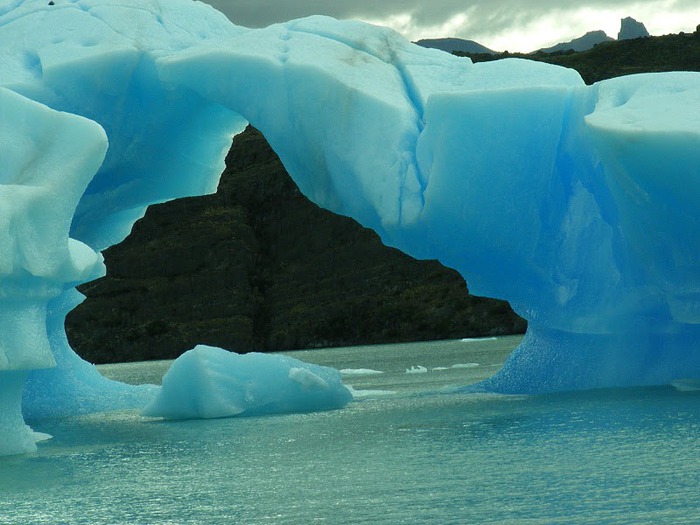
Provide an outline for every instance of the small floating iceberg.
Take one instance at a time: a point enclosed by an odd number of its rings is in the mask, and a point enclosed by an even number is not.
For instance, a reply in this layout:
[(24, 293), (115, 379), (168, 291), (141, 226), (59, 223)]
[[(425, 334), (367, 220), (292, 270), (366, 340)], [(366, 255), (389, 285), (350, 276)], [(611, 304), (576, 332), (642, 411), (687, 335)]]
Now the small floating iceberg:
[(270, 414), (312, 412), (342, 408), (354, 398), (342, 381), (340, 372), (336, 369), (306, 363), (287, 356), (256, 353), (238, 354), (214, 347), (200, 345), (177, 358), (164, 376), (162, 387), (152, 402), (144, 408), (141, 415), (169, 419), (203, 419)]
[(354, 400), (363, 400), (373, 398), (392, 396), (397, 394), (397, 392), (392, 390), (370, 389), (356, 389), (349, 385), (348, 387), (353, 396)]
[(415, 366), (415, 365), (410, 368), (405, 370), (407, 374), (418, 374), (427, 373), (428, 371), (429, 370), (425, 367), (420, 365)]
[(477, 338), (463, 338), (459, 341), (461, 342), (465, 342), (466, 343), (471, 342), (490, 341), (497, 340), (497, 337), (479, 337)]
[(341, 369), (340, 372), (342, 376), (356, 376), (377, 375), (385, 373), (382, 371), (372, 369)]
[(479, 363), (469, 362), (471, 363), (458, 363), (453, 365), (449, 367), (435, 367), (431, 369), (434, 371), (442, 371), (456, 369), (463, 369), (476, 368), (480, 366)]

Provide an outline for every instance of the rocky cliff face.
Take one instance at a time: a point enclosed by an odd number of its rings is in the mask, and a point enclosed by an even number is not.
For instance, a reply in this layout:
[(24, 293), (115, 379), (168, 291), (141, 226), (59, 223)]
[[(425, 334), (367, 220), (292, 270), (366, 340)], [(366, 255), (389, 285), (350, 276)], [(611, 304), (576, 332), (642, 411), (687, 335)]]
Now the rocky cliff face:
[(650, 36), (644, 24), (631, 17), (621, 18), (621, 27), (618, 36), (618, 40), (623, 40), (641, 38)]
[(67, 333), (75, 351), (95, 363), (172, 358), (202, 342), (241, 352), (282, 350), (326, 346), (351, 345), (516, 333), (524, 331), (525, 323), (503, 302), (470, 296), (462, 277), (434, 261), (418, 261), (383, 245), (376, 234), (353, 221), (321, 209), (302, 196), (259, 131), (249, 128), (235, 139), (226, 160), (227, 166), (216, 194), (151, 206), (126, 240), (104, 252), (109, 275), (79, 288), (88, 298), (67, 317)]

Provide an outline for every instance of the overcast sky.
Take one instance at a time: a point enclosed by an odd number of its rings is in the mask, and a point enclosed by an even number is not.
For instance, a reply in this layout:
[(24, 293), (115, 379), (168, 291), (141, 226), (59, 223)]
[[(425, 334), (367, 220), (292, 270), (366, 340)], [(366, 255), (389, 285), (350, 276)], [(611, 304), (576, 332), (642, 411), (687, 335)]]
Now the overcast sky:
[(204, 0), (226, 14), (236, 24), (248, 27), (264, 27), (271, 24), (314, 14), (323, 14), (343, 19), (351, 18), (392, 27), (411, 40), (426, 38), (454, 36), (474, 40), (492, 49), (527, 52), (581, 36), (588, 31), (601, 29), (613, 38), (617, 37), (621, 18), (630, 16), (643, 23), (652, 35), (693, 31), (700, 22), (700, 0), (369, 0)]

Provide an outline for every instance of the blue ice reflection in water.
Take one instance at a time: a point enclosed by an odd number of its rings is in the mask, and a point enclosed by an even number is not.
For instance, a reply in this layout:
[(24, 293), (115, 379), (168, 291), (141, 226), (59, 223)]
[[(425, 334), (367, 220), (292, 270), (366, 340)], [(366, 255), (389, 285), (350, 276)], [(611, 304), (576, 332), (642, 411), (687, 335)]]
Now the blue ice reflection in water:
[[(147, 422), (131, 411), (35, 423), (35, 429), (58, 436), (32, 456), (0, 458), (0, 524), (70, 524), (387, 523), (562, 523), (585, 524), (628, 523), (695, 523), (700, 513), (697, 491), (700, 481), (700, 392), (678, 392), (671, 387), (623, 389), (540, 396), (506, 396), (457, 393), (451, 386), (477, 381), (492, 373), (518, 339), (504, 338), (493, 341), (428, 343), (294, 353), (296, 358), (344, 369), (375, 369), (384, 374), (346, 376), (355, 389), (375, 392), (343, 410), (322, 413), (205, 421)], [(162, 374), (163, 363), (106, 367), (106, 373), (134, 381)], [(421, 374), (406, 374), (406, 369), (420, 365), (429, 371)]]

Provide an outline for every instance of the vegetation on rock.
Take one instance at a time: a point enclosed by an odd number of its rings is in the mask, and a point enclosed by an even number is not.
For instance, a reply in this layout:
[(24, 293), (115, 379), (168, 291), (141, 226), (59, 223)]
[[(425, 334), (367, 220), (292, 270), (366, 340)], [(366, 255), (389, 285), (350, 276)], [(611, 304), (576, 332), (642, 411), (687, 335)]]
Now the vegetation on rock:
[(506, 58), (521, 58), (540, 61), (575, 69), (580, 73), (584, 81), (588, 84), (615, 77), (638, 73), (678, 71), (700, 71), (700, 29), (691, 34), (672, 34), (656, 37), (646, 37), (626, 40), (603, 42), (586, 51), (578, 52), (569, 51), (550, 53), (540, 51), (528, 54), (514, 53), (480, 54), (454, 53), (459, 56), (467, 56), (475, 62), (496, 60)]
[(250, 128), (235, 138), (216, 194), (179, 200), (151, 206), (126, 240), (104, 252), (108, 275), (78, 288), (88, 299), (69, 314), (66, 328), (72, 346), (80, 355), (95, 363), (174, 358), (199, 343), (218, 346), (240, 352), (284, 350), (315, 347), (381, 343), (517, 333), (524, 331), (525, 323), (503, 302), (469, 295), (463, 277), (433, 261), (419, 261), (382, 244), (377, 234), (354, 221), (319, 208), (301, 194), (260, 132)]

